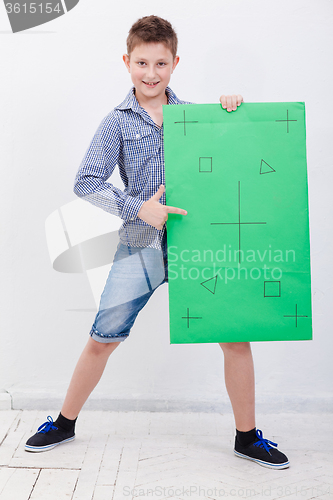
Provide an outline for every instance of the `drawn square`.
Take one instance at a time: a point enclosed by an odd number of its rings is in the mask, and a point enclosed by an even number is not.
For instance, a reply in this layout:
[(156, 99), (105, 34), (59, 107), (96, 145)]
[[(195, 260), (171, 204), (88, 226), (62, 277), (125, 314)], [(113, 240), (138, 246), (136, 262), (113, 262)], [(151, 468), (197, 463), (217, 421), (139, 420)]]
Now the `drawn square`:
[(212, 172), (212, 157), (199, 157), (199, 172)]
[(279, 281), (264, 281), (264, 297), (281, 297), (281, 282)]

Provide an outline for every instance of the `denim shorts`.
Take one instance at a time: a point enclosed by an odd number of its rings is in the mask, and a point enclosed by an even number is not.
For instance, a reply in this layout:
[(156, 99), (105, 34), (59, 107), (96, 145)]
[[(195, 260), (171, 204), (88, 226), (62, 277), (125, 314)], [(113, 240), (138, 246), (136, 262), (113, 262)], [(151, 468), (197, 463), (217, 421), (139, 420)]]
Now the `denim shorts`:
[(162, 284), (168, 281), (167, 266), (167, 236), (165, 230), (162, 241), (162, 250), (144, 247), (130, 247), (119, 243), (114, 258), (100, 301), (99, 309), (89, 335), (95, 340), (102, 343), (117, 342), (125, 340), (128, 336), (138, 314), (147, 302), (155, 290)]

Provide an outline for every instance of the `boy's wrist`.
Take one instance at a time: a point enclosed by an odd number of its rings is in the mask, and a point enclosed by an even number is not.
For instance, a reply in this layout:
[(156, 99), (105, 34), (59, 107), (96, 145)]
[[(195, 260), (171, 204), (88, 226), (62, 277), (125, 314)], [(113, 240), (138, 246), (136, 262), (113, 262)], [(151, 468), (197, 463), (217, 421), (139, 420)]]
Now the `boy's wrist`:
[(121, 217), (124, 221), (134, 220), (136, 219), (141, 208), (144, 203), (144, 201), (136, 197), (128, 196), (127, 196), (126, 200), (123, 206)]

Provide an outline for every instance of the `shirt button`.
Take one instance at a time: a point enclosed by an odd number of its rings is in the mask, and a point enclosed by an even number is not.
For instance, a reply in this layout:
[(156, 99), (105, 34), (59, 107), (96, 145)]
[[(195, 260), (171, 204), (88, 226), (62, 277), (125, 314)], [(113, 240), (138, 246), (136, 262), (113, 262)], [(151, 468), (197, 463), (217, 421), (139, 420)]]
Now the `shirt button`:
[(140, 139), (141, 135), (140, 137), (140, 134), (136, 134), (136, 139)]

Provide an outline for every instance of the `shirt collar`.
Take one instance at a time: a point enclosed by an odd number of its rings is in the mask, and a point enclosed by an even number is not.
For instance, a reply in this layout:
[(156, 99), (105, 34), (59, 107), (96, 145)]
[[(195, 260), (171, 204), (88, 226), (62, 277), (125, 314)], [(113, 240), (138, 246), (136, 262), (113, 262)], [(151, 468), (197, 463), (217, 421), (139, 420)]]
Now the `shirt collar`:
[[(135, 96), (134, 91), (135, 87), (133, 86), (130, 90), (125, 99), (120, 105), (116, 106), (115, 110), (116, 109), (121, 110), (131, 109), (136, 112), (140, 112), (141, 107), (138, 102)], [(170, 87), (166, 87), (166, 93), (168, 97), (168, 104), (181, 104), (181, 102), (176, 95), (171, 89)]]
[(170, 87), (166, 87), (166, 93), (168, 97), (168, 104), (172, 105), (175, 104), (182, 104), (182, 102), (176, 95), (172, 90)]

